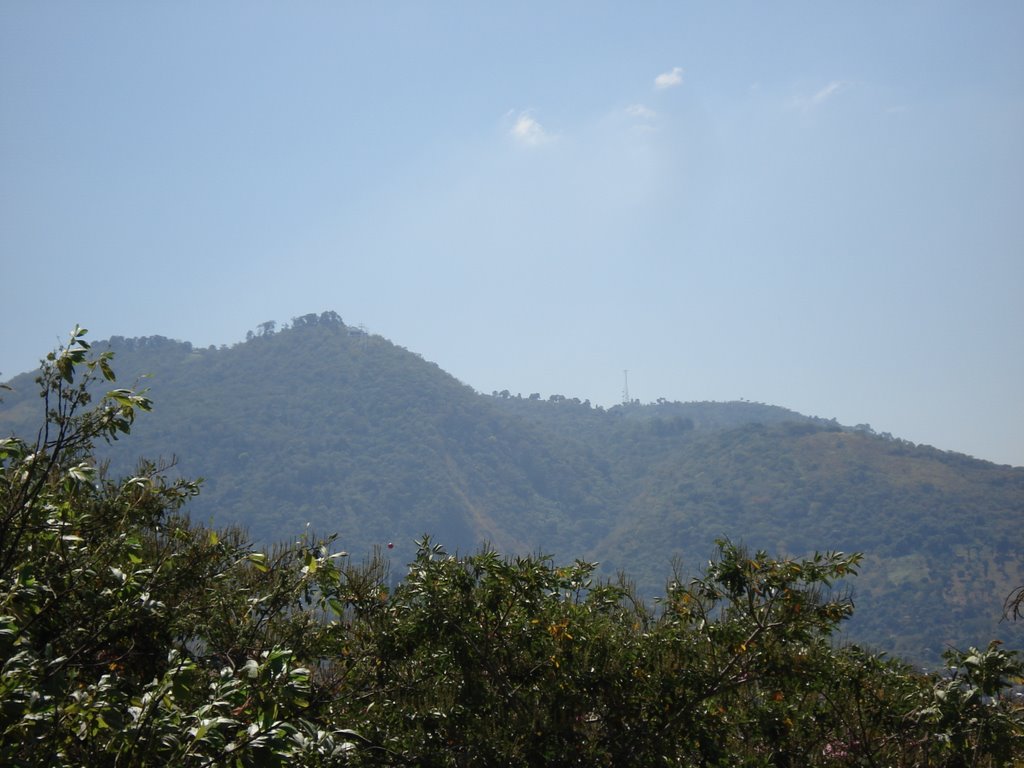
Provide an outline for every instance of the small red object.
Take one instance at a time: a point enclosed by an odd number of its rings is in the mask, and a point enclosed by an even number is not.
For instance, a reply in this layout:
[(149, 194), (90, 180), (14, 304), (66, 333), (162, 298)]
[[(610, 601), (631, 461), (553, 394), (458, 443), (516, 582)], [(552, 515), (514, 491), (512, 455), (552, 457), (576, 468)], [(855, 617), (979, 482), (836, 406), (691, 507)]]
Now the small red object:
[(391, 542), (390, 541), (387, 545), (388, 550), (389, 549), (393, 549), (394, 548), (394, 544)]

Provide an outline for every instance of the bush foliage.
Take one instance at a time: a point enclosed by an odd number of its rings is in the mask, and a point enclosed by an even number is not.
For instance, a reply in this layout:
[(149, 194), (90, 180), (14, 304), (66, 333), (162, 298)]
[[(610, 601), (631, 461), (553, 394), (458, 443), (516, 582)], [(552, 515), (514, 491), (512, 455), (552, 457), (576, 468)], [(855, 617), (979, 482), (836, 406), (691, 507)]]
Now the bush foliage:
[(76, 329), (67, 346), (48, 356), (39, 379), (45, 418), (35, 441), (0, 440), (0, 756), (10, 765), (327, 765), (382, 766), (621, 765), (638, 766), (1011, 766), (1024, 745), (1022, 711), (1009, 695), (1024, 670), (1016, 655), (998, 647), (948, 652), (948, 670), (930, 675), (854, 647), (835, 647), (832, 635), (854, 609), (843, 582), (858, 571), (860, 556), (831, 552), (803, 559), (776, 559), (724, 540), (700, 578), (671, 580), (653, 609), (639, 601), (627, 580), (598, 581), (592, 563), (557, 564), (545, 556), (506, 558), (491, 550), (454, 556), (424, 537), (404, 578), (393, 583), (379, 553), (357, 564), (334, 541), (309, 532), (273, 549), (255, 549), (238, 529), (218, 530), (191, 522), (183, 507), (199, 491), (196, 482), (168, 479), (168, 467), (145, 462), (127, 478), (112, 478), (95, 460), (94, 443), (127, 435), (137, 414), (152, 407), (144, 393), (116, 388), (92, 405), (89, 392), (92, 379), (115, 380), (108, 352), (93, 356), (83, 330)]

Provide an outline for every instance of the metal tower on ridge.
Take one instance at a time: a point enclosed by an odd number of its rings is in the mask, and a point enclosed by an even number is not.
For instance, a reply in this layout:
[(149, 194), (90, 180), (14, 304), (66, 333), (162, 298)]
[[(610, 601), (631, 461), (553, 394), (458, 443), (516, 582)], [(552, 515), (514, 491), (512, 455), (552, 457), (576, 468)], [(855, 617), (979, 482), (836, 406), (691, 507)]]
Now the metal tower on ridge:
[(624, 376), (623, 399), (623, 405), (629, 405), (631, 401), (630, 400), (628, 385), (628, 370), (623, 370)]

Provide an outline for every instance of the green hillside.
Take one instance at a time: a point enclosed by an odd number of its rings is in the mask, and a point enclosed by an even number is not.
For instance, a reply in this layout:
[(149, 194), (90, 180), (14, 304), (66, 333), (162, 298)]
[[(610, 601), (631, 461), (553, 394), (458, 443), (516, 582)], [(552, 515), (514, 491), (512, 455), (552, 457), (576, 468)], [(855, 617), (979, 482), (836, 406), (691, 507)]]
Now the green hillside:
[[(139, 456), (177, 461), (173, 471), (204, 479), (203, 492), (190, 506), (194, 519), (244, 525), (256, 541), (270, 543), (308, 526), (319, 533), (337, 532), (347, 550), (367, 553), (392, 541), (392, 579), (400, 578), (420, 535), (427, 532), (452, 550), (473, 551), (485, 540), (503, 551), (596, 559), (606, 574), (624, 570), (646, 595), (660, 594), (674, 567), (689, 575), (700, 570), (722, 536), (780, 555), (801, 556), (820, 549), (864, 552), (862, 574), (849, 586), (858, 606), (848, 634), (881, 649), (931, 664), (946, 646), (982, 645), (994, 636), (1022, 648), (1021, 627), (999, 623), (1003, 599), (1024, 580), (1024, 546), (1019, 533), (1024, 514), (1024, 469), (1003, 467), (757, 403), (635, 403), (602, 410), (568, 396), (481, 395), (417, 355), (326, 313), (297, 318), (280, 331), (267, 324), (235, 346), (203, 349), (159, 337), (110, 340), (120, 381), (147, 374), (155, 411), (136, 422), (130, 442), (112, 445), (107, 455), (116, 470), (129, 471)], [(0, 407), (0, 432), (22, 432), (38, 422), (42, 407), (29, 374), (15, 378)]]

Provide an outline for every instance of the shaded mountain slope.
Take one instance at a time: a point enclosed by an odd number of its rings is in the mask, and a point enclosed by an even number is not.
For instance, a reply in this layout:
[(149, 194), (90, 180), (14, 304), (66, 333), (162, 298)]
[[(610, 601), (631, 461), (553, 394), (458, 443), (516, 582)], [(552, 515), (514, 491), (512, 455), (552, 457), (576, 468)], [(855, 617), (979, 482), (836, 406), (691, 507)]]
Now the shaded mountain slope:
[(716, 537), (727, 535), (771, 552), (800, 555), (816, 550), (863, 551), (867, 557), (862, 573), (852, 584), (860, 607), (851, 626), (852, 634), (888, 650), (916, 658), (936, 658), (947, 645), (962, 645), (992, 634), (1021, 641), (1020, 627), (997, 626), (1002, 600), (1024, 577), (1019, 529), (1024, 515), (1024, 473), (924, 448), (915, 448), (859, 433), (752, 425), (740, 429), (696, 438), (687, 446), (679, 446), (646, 474), (628, 512), (593, 550), (620, 566), (650, 558), (652, 541), (664, 549), (669, 544), (686, 565), (700, 562)]

